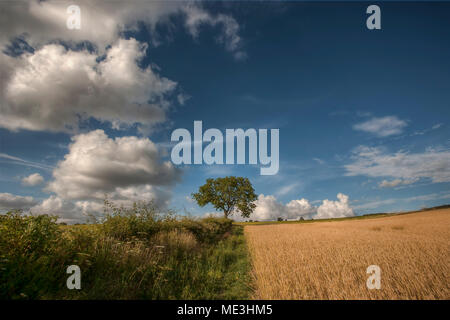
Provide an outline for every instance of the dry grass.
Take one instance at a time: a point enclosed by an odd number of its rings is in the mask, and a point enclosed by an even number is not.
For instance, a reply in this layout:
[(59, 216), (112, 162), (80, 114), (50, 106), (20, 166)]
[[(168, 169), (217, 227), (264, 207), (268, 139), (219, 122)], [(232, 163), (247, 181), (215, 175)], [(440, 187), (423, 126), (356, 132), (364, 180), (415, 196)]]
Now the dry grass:
[[(450, 299), (450, 270), (449, 266), (450, 258), (450, 208), (374, 219), (341, 221), (337, 222), (318, 222), (306, 224), (287, 224), (252, 226), (245, 226), (245, 232), (251, 253), (256, 287), (253, 298), (258, 299)], [(366, 284), (369, 275), (365, 273), (368, 265), (378, 265), (381, 269), (381, 290), (368, 290)]]

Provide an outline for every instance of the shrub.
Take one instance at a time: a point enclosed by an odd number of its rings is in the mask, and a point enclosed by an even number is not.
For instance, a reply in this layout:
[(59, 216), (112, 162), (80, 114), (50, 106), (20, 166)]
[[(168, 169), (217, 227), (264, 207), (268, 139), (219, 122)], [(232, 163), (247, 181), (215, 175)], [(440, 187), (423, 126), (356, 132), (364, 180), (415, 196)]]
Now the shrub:
[(25, 298), (37, 296), (41, 290), (45, 290), (55, 285), (54, 276), (46, 272), (46, 268), (54, 262), (54, 258), (61, 239), (61, 232), (56, 222), (57, 217), (46, 215), (35, 216), (29, 215), (25, 215), (20, 211), (12, 211), (3, 216), (0, 223), (0, 298), (11, 297)]
[(105, 200), (105, 207), (102, 226), (102, 230), (104, 234), (120, 240), (124, 240), (134, 238), (149, 238), (156, 234), (163, 229), (164, 222), (168, 223), (173, 222), (175, 218), (172, 212), (161, 213), (153, 202), (144, 202), (134, 203), (131, 208), (119, 207), (116, 206), (107, 200)]
[(201, 220), (185, 219), (181, 221), (182, 227), (191, 232), (196, 238), (198, 242), (205, 243), (212, 243), (216, 242), (220, 239), (222, 235), (231, 229), (232, 225), (232, 220), (225, 218), (211, 218), (205, 218)]
[[(38, 216), (28, 216), (18, 212), (11, 212), (5, 215), (0, 215), (0, 299), (18, 299), (22, 298), (37, 299), (203, 299), (218, 297), (245, 297), (246, 292), (226, 291), (241, 285), (236, 279), (237, 274), (242, 273), (248, 263), (242, 235), (232, 235), (232, 221), (224, 218), (211, 218), (199, 219), (176, 217), (170, 212), (161, 213), (152, 203), (139, 203), (130, 208), (117, 207), (105, 200), (105, 216), (95, 224), (64, 226), (56, 223), (56, 217), (46, 215)], [(66, 268), (73, 264), (78, 265), (82, 273), (82, 290), (68, 290), (66, 286)], [(239, 245), (235, 242), (234, 237), (239, 237)]]

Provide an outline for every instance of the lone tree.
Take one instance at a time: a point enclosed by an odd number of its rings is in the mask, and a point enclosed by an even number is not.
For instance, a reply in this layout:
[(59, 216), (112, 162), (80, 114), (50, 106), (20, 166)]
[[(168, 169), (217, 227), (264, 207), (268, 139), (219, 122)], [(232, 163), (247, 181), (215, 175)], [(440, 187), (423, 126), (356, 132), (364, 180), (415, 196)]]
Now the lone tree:
[(256, 206), (253, 202), (257, 199), (257, 197), (251, 184), (248, 178), (229, 176), (224, 178), (208, 179), (204, 185), (200, 187), (198, 193), (193, 193), (192, 196), (197, 201), (198, 205), (202, 207), (209, 203), (210, 203), (214, 206), (216, 210), (223, 210), (225, 218), (227, 218), (237, 210), (240, 211), (242, 217), (246, 217), (248, 218)]

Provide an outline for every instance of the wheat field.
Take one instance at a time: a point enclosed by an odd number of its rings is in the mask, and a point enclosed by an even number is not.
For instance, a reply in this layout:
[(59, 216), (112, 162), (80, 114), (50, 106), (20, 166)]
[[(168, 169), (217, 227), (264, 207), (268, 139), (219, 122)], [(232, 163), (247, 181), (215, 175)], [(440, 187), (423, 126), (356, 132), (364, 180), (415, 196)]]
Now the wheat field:
[[(449, 280), (450, 264), (450, 209), (434, 210), (370, 219), (307, 223), (246, 226), (245, 232), (252, 259), (255, 289), (253, 298), (258, 299), (450, 299)], [(369, 290), (366, 283), (370, 275), (365, 272), (369, 265), (378, 265), (381, 270), (381, 288)]]

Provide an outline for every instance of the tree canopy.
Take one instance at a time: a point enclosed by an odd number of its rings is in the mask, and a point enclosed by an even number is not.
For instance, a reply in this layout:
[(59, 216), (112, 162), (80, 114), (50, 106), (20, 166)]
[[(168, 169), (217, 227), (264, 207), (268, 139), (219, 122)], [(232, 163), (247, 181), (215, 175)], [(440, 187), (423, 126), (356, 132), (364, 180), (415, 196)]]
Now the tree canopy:
[(209, 179), (208, 178), (205, 184), (200, 187), (198, 192), (192, 194), (193, 198), (197, 201), (198, 205), (202, 207), (209, 203), (213, 205), (216, 210), (223, 210), (225, 218), (227, 218), (235, 212), (239, 211), (242, 217), (249, 217), (256, 206), (253, 202), (257, 199), (254, 189), (248, 178), (231, 176), (223, 178)]

